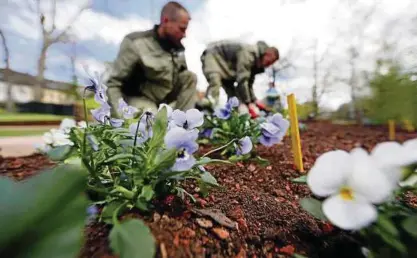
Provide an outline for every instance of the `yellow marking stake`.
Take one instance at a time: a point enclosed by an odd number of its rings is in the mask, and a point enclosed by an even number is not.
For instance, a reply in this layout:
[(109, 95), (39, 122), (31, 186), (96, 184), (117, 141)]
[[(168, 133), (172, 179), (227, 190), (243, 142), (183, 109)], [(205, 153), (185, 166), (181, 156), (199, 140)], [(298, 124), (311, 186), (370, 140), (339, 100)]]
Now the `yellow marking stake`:
[(395, 122), (394, 120), (390, 120), (388, 121), (389, 133), (389, 140), (391, 141), (395, 141)]
[(297, 168), (300, 172), (304, 172), (302, 157), (301, 146), (298, 121), (296, 102), (294, 94), (291, 94), (287, 96), (288, 105), (290, 118), (290, 127), (291, 131), (292, 147), (294, 159), (294, 162)]
[(409, 132), (414, 132), (415, 130), (414, 126), (412, 124), (409, 120), (405, 119), (403, 122), (404, 124), (404, 128)]

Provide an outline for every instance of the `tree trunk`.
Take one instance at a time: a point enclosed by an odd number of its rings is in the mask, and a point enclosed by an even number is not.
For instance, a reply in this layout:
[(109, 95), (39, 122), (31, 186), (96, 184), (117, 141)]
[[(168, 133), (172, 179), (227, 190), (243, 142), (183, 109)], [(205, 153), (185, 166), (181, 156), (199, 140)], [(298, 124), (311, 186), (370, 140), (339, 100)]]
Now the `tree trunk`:
[(313, 68), (314, 74), (314, 84), (312, 88), (312, 97), (313, 113), (314, 117), (317, 117), (319, 111), (318, 104), (318, 69), (317, 46), (318, 45), (317, 40), (315, 41), (314, 52)]
[(9, 81), (8, 77), (10, 73), (10, 55), (8, 47), (5, 36), (2, 30), (0, 30), (0, 37), (2, 41), (5, 59), (4, 58), (5, 64), (4, 81), (7, 88), (6, 91), (6, 110), (9, 112), (14, 112), (15, 110), (15, 106), (12, 94), (12, 85)]
[(12, 93), (13, 85), (9, 82), (8, 77), (10, 73), (10, 72), (9, 68), (6, 68), (5, 71), (4, 76), (4, 80), (6, 84), (7, 89), (6, 100), (6, 110), (9, 112), (14, 112), (15, 110), (15, 105)]
[(40, 55), (38, 61), (38, 71), (36, 79), (36, 83), (34, 89), (34, 100), (41, 103), (43, 96), (43, 95), (44, 73), (46, 68), (46, 55), (48, 47), (45, 43), (43, 47), (42, 47)]

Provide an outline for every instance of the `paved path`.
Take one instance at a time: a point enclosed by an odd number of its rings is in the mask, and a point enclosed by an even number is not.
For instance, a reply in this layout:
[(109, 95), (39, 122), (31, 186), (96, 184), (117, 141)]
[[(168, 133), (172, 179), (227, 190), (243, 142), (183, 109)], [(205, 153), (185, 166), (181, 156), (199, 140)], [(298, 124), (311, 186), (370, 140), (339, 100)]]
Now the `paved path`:
[(35, 151), (35, 144), (39, 144), (43, 143), (42, 136), (22, 136), (20, 137), (0, 137), (0, 155), (5, 156), (3, 157), (16, 156), (23, 156), (33, 154)]

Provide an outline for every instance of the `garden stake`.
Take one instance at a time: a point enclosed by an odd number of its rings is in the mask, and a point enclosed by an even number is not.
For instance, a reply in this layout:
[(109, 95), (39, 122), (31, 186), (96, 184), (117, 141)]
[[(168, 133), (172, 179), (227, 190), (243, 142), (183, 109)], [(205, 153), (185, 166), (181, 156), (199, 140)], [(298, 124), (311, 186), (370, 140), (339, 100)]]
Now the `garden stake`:
[(406, 119), (403, 121), (404, 127), (408, 132), (414, 132), (415, 130), (415, 129), (411, 122), (409, 122), (411, 121)]
[(389, 140), (391, 141), (395, 141), (395, 122), (394, 120), (390, 120), (388, 121), (389, 133)]
[(294, 159), (294, 162), (299, 172), (304, 172), (302, 157), (301, 146), (299, 130), (297, 113), (295, 96), (294, 94), (290, 94), (287, 98), (289, 110), (290, 120), (291, 137), (292, 141), (292, 147)]

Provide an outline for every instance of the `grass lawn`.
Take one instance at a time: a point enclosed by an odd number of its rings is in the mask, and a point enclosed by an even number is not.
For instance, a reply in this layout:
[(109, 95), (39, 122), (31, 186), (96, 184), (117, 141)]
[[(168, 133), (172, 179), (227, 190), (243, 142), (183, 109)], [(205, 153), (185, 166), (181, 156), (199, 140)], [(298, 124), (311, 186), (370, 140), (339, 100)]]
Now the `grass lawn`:
[(31, 121), (60, 121), (69, 116), (63, 116), (48, 114), (41, 114), (21, 113), (0, 113), (0, 122)]
[(6, 137), (25, 136), (37, 136), (37, 135), (41, 136), (41, 135), (50, 130), (43, 128), (45, 129), (36, 129), (20, 130), (4, 129), (0, 128), (0, 137)]

